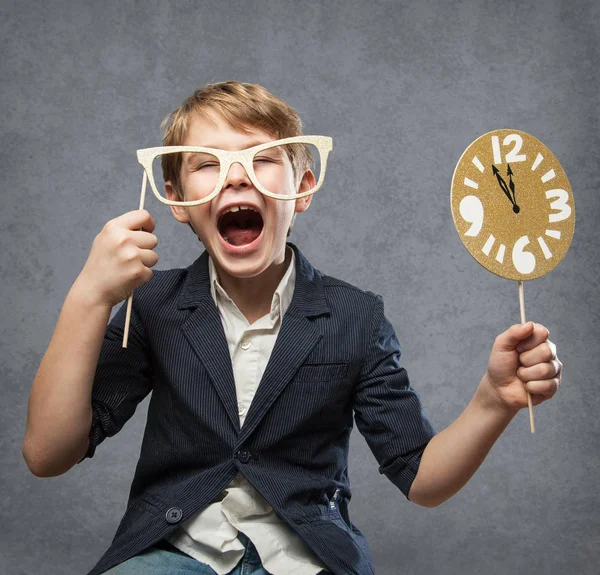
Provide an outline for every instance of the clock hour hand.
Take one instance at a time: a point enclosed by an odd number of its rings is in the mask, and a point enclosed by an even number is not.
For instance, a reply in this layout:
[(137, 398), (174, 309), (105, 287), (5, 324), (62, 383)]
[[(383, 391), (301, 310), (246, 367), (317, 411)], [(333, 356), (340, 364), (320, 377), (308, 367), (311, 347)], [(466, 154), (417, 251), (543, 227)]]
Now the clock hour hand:
[(519, 213), (520, 209), (516, 202), (515, 191), (515, 185), (512, 178), (513, 174), (513, 172), (510, 166), (511, 165), (507, 163), (507, 175), (509, 178), (509, 184), (510, 190), (512, 194), (513, 208), (514, 213)]
[(499, 185), (502, 190), (509, 200), (513, 206), (513, 211), (517, 214), (520, 210), (513, 198), (506, 183), (500, 174), (498, 169), (492, 164), (492, 169), (493, 173), (496, 177)]

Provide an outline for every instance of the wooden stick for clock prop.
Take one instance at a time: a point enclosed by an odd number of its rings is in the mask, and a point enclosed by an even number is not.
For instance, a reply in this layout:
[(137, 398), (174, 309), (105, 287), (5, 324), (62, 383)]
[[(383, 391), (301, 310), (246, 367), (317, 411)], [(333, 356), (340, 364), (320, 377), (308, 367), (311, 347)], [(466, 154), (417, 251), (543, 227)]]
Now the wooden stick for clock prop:
[[(518, 281), (519, 293), (520, 309), (521, 323), (524, 324), (526, 323), (525, 309), (524, 300), (524, 292), (523, 281), (520, 280)], [(529, 391), (526, 390), (528, 399), (528, 405), (529, 409), (530, 421), (531, 433), (535, 432), (534, 412), (533, 411), (532, 397)]]
[[(122, 347), (125, 348), (127, 347), (128, 336), (130, 323), (130, 319), (132, 306), (133, 296), (133, 290), (128, 298), (127, 303), (126, 317), (124, 331)], [(139, 208), (141, 211), (144, 207), (144, 204), (147, 175), (145, 169), (143, 172), (142, 184), (140, 198)], [(140, 232), (142, 229), (140, 227)]]

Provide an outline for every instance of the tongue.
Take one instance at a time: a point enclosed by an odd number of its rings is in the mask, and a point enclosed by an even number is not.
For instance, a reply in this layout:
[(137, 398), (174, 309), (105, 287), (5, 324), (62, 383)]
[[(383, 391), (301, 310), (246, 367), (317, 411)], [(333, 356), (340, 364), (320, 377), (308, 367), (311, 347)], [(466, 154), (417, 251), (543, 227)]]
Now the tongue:
[(223, 236), (227, 238), (228, 243), (237, 246), (245, 245), (254, 241), (261, 234), (261, 229), (257, 227), (251, 227), (243, 229), (235, 225), (227, 225), (223, 231)]

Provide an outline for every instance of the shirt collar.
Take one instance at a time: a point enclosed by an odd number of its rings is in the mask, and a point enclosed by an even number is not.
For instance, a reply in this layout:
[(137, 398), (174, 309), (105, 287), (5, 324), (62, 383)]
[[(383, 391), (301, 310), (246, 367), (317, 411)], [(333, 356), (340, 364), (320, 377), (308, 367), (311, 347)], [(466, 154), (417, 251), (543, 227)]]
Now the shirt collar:
[[(281, 322), (292, 300), (294, 292), (296, 274), (295, 263), (295, 251), (286, 245), (286, 251), (291, 252), (290, 262), (286, 271), (279, 283), (273, 295), (270, 312), (273, 319), (278, 315)], [(220, 283), (218, 277), (218, 273), (210, 254), (208, 258), (209, 278), (212, 298), (218, 307), (218, 303), (217, 295), (227, 301), (232, 301)]]

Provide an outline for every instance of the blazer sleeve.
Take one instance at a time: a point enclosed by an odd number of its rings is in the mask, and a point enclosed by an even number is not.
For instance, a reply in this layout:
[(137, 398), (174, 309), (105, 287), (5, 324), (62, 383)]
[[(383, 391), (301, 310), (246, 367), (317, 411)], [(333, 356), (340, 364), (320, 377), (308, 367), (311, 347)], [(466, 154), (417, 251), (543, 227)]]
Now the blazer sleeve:
[(125, 301), (107, 326), (96, 369), (92, 391), (92, 423), (89, 436), (89, 447), (87, 452), (78, 463), (93, 456), (97, 447), (107, 437), (115, 436), (134, 413), (137, 406), (152, 390), (152, 365), (150, 352), (144, 332), (143, 325), (133, 305), (131, 316), (127, 348), (122, 347), (127, 302)]
[(416, 476), (423, 451), (436, 432), (423, 410), (418, 394), (410, 385), (406, 370), (400, 364), (401, 349), (392, 325), (385, 316), (383, 300), (379, 294), (372, 294), (377, 297), (374, 306), (367, 351), (356, 383), (354, 399), (354, 415), (357, 426), (380, 465), (379, 472), (386, 475), (407, 497), (413, 481)]

